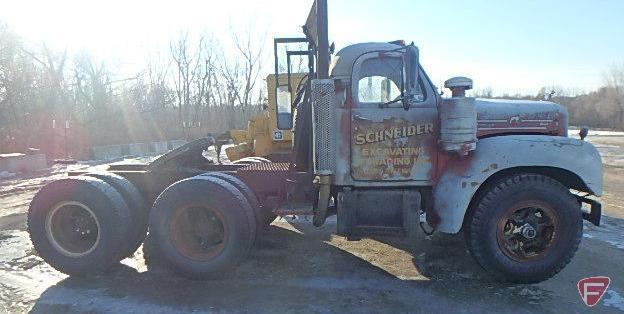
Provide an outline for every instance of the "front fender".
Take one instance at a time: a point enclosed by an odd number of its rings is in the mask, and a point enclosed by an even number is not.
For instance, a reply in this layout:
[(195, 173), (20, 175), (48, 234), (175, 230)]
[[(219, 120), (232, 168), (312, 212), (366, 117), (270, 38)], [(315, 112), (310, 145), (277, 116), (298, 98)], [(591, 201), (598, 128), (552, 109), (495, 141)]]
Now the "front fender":
[(434, 187), (434, 211), (438, 214), (440, 219), (436, 230), (447, 233), (458, 233), (461, 227), (469, 204), (476, 191), (489, 177), (502, 170), (518, 167), (546, 167), (564, 169), (578, 176), (592, 193), (598, 196), (602, 195), (602, 176), (603, 172), (601, 158), (595, 147), (590, 143), (571, 138), (540, 135), (509, 135), (482, 139), (478, 141), (476, 150), (466, 157), (451, 157), (441, 164), (442, 172), (439, 176)]

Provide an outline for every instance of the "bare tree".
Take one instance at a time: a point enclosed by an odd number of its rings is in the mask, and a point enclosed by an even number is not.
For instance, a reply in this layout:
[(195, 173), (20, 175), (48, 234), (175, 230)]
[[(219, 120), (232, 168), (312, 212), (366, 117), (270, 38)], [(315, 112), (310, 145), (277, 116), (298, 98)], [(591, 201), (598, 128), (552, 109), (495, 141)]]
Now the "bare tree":
[[(234, 113), (236, 105), (244, 113), (252, 105), (252, 101), (263, 98), (260, 93), (263, 89), (258, 86), (262, 69), (261, 63), (262, 59), (262, 38), (253, 37), (250, 27), (246, 32), (242, 32), (231, 31), (231, 38), (237, 53), (227, 57), (222, 51), (218, 63), (218, 69), (221, 80), (217, 83), (221, 104), (226, 106), (227, 123), (226, 127), (231, 128), (236, 127), (238, 118)], [(258, 93), (258, 97), (254, 97), (253, 93)]]
[(472, 96), (478, 98), (493, 98), (493, 92), (491, 87), (485, 87), (487, 88), (480, 89), (476, 89), (471, 92)]
[[(198, 127), (200, 123), (203, 108), (208, 107), (215, 98), (212, 94), (218, 89), (217, 78), (215, 74), (215, 58), (212, 40), (207, 35), (202, 34), (195, 45), (192, 44), (188, 34), (183, 34), (170, 44), (170, 51), (175, 67), (174, 88), (177, 99), (178, 119), (182, 128)], [(189, 133), (185, 131), (188, 137)]]
[(111, 77), (104, 62), (96, 63), (90, 55), (86, 53), (82, 53), (75, 59), (74, 74), (74, 82), (76, 102), (85, 109), (90, 110), (97, 114), (105, 114), (109, 113), (112, 102), (112, 92), (110, 84), (111, 82)]
[(6, 25), (0, 23), (0, 119), (0, 143), (5, 147), (10, 147), (14, 149), (18, 149), (18, 143), (24, 143), (20, 140), (28, 135), (28, 127), (24, 127), (23, 123), (31, 121), (28, 117), (34, 108), (33, 105), (36, 99), (36, 69), (28, 56), (24, 52), (22, 44), (17, 35), (10, 30)]
[(261, 66), (259, 62), (262, 56), (262, 41), (257, 42), (253, 40), (250, 32), (248, 31), (242, 36), (236, 33), (232, 34), (234, 42), (243, 60), (242, 65), (243, 86), (242, 91), (238, 93), (238, 99), (241, 104), (249, 106), (251, 94), (254, 90), (261, 70)]
[(191, 69), (190, 69), (193, 57), (189, 47), (188, 33), (180, 35), (174, 42), (170, 43), (170, 51), (176, 67), (177, 72), (174, 84), (178, 102), (178, 118), (181, 126), (184, 127), (187, 110), (190, 102), (190, 90), (192, 78), (191, 77)]
[(618, 128), (624, 127), (624, 65), (622, 66), (613, 66), (609, 71), (606, 78), (607, 84), (609, 88), (609, 95), (613, 104), (616, 114), (618, 118), (617, 124)]
[(50, 50), (45, 43), (42, 43), (41, 52), (37, 54), (23, 49), (21, 49), (42, 67), (42, 80), (44, 84), (43, 91), (45, 93), (43, 101), (51, 108), (60, 108), (65, 114), (69, 114), (68, 101), (68, 97), (67, 93), (68, 87), (65, 79), (66, 73), (67, 50), (65, 50), (59, 54)]

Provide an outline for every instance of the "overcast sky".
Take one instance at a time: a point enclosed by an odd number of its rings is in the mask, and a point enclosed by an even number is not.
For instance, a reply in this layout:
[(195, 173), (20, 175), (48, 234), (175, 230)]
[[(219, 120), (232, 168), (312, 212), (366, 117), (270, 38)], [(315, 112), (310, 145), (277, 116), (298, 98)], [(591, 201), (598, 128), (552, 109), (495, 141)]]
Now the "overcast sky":
[[(335, 42), (338, 49), (352, 43), (368, 41), (389, 41), (399, 39), (415, 42), (420, 48), (421, 62), (436, 85), (452, 76), (463, 75), (473, 78), (476, 88), (491, 88), (497, 93), (536, 93), (541, 86), (556, 85), (579, 91), (588, 91), (604, 84), (604, 73), (614, 64), (624, 64), (624, 1), (576, 1), (552, 0), (498, 1), (472, 0), (416, 1), (328, 0), (330, 40)], [(224, 42), (224, 50), (229, 51), (230, 28), (241, 31), (249, 29), (258, 40), (264, 40), (265, 52), (264, 73), (270, 72), (273, 66), (271, 45), (273, 36), (298, 36), (309, 10), (312, 0), (218, 1), (89, 1), (3, 0), (0, 5), (0, 18), (25, 39), (28, 46), (36, 46), (42, 41), (59, 50), (67, 48), (71, 52), (87, 50), (97, 57), (107, 59), (110, 65), (119, 68), (121, 73), (130, 73), (141, 68), (147, 55), (166, 54), (169, 40), (184, 30), (193, 33), (207, 32)]]

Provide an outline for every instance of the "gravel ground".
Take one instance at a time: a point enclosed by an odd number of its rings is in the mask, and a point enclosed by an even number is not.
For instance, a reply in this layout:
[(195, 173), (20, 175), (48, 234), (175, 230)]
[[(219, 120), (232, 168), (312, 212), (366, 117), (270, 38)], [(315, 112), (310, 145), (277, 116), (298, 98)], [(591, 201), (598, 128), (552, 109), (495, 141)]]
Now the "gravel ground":
[[(32, 197), (43, 184), (64, 176), (68, 166), (57, 166), (28, 176), (18, 175), (0, 178), (0, 312), (66, 313), (71, 312), (150, 312), (154, 313), (189, 312), (438, 312), (586, 312), (588, 308), (581, 301), (575, 284), (583, 277), (602, 275), (611, 277), (611, 285), (603, 299), (593, 310), (603, 312), (624, 312), (624, 271), (621, 264), (624, 258), (624, 169), (616, 161), (624, 159), (624, 135), (591, 135), (590, 140), (598, 145), (602, 153), (616, 154), (606, 159), (605, 171), (604, 222), (600, 228), (585, 223), (585, 236), (575, 258), (562, 272), (550, 280), (534, 285), (505, 285), (495, 282), (482, 271), (468, 253), (462, 237), (437, 234), (430, 237), (420, 235), (415, 239), (376, 238), (352, 242), (331, 234), (336, 228), (334, 219), (321, 228), (316, 228), (304, 217), (277, 219), (259, 240), (249, 259), (228, 280), (192, 281), (147, 272), (140, 251), (106, 275), (86, 278), (68, 277), (54, 270), (36, 256), (25, 229), (25, 212)], [(93, 164), (69, 165), (70, 168), (84, 168)]]

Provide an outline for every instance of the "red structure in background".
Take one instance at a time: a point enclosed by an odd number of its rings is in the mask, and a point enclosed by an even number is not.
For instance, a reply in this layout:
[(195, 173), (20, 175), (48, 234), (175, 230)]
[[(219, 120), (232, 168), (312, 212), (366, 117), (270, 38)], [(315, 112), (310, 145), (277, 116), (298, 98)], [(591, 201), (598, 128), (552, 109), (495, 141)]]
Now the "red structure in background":
[(40, 113), (36, 115), (32, 115), (25, 120), (23, 125), (10, 127), (14, 130), (11, 137), (1, 139), (0, 153), (27, 153), (29, 148), (35, 148), (46, 154), (48, 160), (71, 158), (82, 160), (89, 159), (89, 131), (85, 126), (73, 117), (68, 117), (59, 113)]

